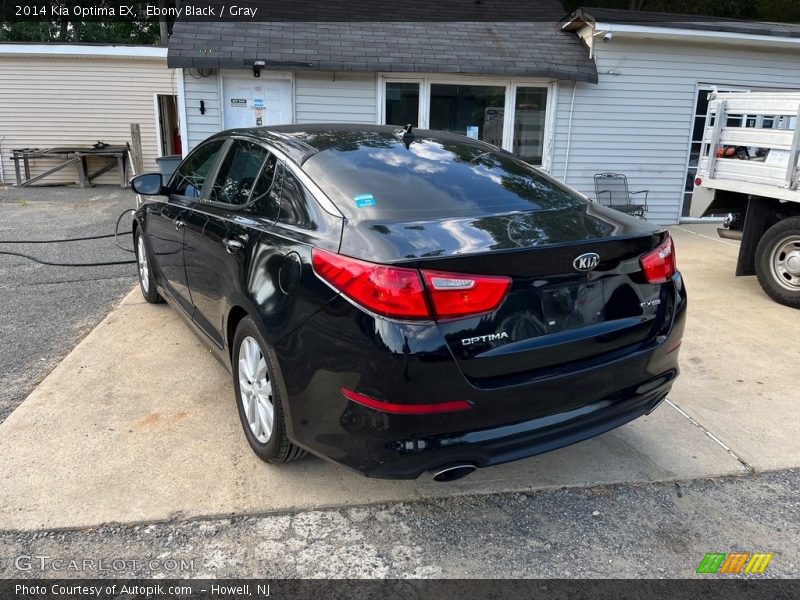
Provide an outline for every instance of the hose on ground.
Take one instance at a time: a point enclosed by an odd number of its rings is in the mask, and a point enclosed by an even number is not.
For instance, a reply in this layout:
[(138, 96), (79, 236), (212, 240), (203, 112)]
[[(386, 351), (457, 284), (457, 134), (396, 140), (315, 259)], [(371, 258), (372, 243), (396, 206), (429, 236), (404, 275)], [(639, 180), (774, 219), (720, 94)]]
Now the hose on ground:
[[(122, 247), (119, 243), (118, 239), (120, 235), (129, 235), (133, 231), (119, 232), (119, 225), (124, 215), (130, 212), (135, 212), (136, 209), (126, 209), (119, 216), (115, 224), (115, 230), (113, 234), (109, 234), (58, 239), (52, 240), (0, 240), (0, 244), (39, 244), (62, 243), (102, 239), (113, 237), (115, 245), (122, 250), (131, 253), (135, 253), (135, 250)], [(24, 258), (46, 266), (69, 267), (93, 267), (119, 265), (136, 264), (137, 260), (81, 263), (61, 263), (42, 260), (24, 253), (8, 251), (0, 251), (0, 255), (6, 255)]]

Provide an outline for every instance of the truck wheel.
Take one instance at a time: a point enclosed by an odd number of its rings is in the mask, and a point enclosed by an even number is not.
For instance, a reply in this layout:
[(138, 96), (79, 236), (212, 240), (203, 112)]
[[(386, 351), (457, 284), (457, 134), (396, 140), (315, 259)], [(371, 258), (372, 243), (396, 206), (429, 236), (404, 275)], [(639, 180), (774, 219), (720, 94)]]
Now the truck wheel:
[(780, 221), (767, 230), (759, 242), (756, 252), (756, 273), (760, 284), (764, 291), (776, 302), (795, 308), (800, 308), (800, 217), (792, 217)]

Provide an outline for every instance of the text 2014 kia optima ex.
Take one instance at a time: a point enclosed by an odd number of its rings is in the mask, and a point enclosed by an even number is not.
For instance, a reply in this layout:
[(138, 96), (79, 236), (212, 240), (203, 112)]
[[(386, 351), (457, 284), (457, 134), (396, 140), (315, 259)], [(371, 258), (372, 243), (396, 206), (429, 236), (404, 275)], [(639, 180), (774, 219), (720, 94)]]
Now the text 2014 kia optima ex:
[(231, 370), (235, 397), (244, 432), (253, 451), (268, 463), (288, 462), (311, 452), (375, 478), (414, 478), (429, 470), (444, 482), (484, 467), (535, 455), (598, 435), (652, 411), (667, 395), (678, 373), (678, 352), (685, 321), (686, 296), (668, 231), (595, 204), (536, 169), (493, 146), (458, 134), (387, 126), (319, 125), (237, 129), (212, 136), (192, 151), (165, 185), (157, 173), (133, 178), (133, 190), (151, 197), (136, 211), (133, 231), (142, 293), (148, 302), (169, 301)]

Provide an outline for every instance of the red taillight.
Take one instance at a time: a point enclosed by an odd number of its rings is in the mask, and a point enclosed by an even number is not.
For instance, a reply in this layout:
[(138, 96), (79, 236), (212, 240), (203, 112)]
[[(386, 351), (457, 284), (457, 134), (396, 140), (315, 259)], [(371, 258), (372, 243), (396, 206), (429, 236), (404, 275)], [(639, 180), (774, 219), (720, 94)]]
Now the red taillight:
[(343, 387), (339, 389), (346, 398), (358, 404), (377, 410), (384, 412), (398, 414), (430, 414), (461, 411), (470, 409), (472, 405), (467, 400), (458, 400), (434, 403), (416, 404), (405, 404), (386, 402), (360, 394)]
[(423, 270), (422, 274), (437, 318), (444, 319), (468, 316), (492, 311), (497, 308), (505, 297), (511, 285), (511, 278), (503, 276), (482, 276), (457, 274)]
[(668, 236), (662, 244), (652, 251), (644, 255), (640, 259), (640, 264), (646, 280), (650, 283), (663, 283), (669, 280), (673, 276), (676, 271), (675, 251), (671, 237)]
[(470, 316), (492, 311), (500, 305), (511, 285), (511, 278), (502, 276), (468, 275), (425, 270), (421, 271), (407, 268), (375, 264), (313, 248), (312, 264), (317, 275), (337, 290), (367, 309), (382, 316), (406, 319), (444, 319)]
[(375, 264), (332, 253), (314, 248), (312, 259), (314, 271), (334, 288), (371, 311), (382, 316), (412, 319), (421, 319), (430, 318), (430, 313), (426, 302), (423, 285), (417, 270)]

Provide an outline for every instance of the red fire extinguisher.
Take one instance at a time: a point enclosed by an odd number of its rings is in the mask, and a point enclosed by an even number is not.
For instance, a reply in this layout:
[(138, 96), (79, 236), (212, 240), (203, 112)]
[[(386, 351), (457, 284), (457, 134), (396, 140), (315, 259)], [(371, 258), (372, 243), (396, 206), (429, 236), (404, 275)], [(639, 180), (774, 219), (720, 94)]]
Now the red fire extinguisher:
[(180, 136), (179, 129), (175, 128), (173, 135), (173, 146), (175, 155), (181, 155), (182, 153), (181, 137)]

